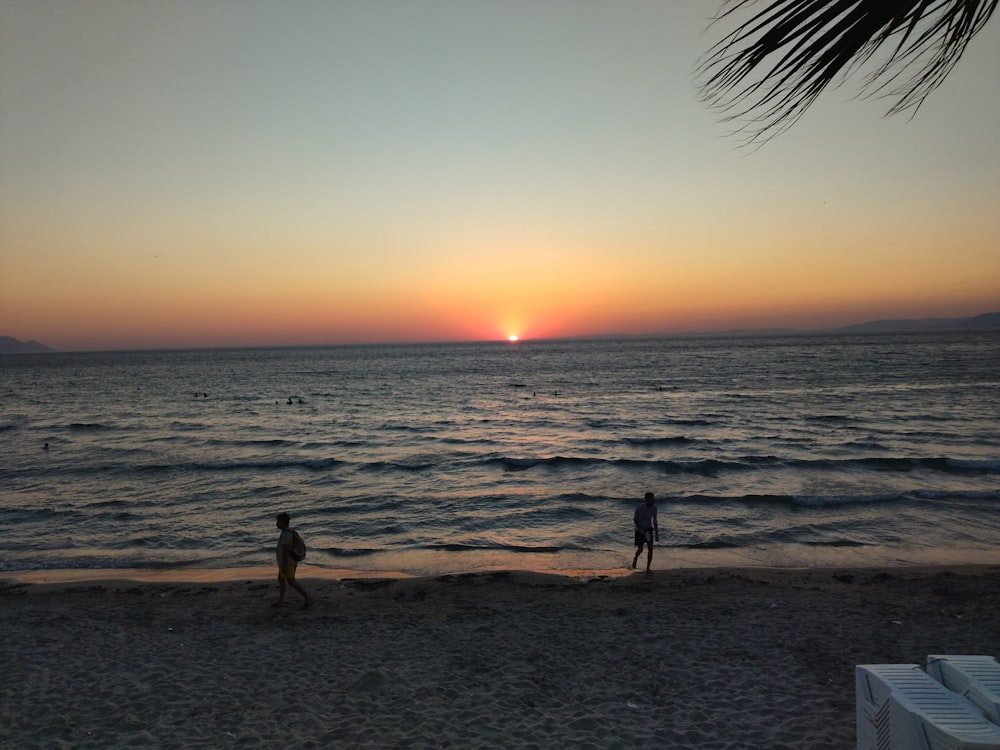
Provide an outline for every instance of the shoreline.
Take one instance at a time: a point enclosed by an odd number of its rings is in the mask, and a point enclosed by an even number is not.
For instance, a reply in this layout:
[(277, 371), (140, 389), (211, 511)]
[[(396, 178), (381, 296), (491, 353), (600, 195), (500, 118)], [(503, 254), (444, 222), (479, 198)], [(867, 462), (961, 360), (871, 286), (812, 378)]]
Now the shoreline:
[[(445, 552), (424, 550), (384, 551), (375, 558), (335, 557), (315, 554), (299, 565), (299, 578), (432, 578), (440, 575), (493, 572), (499, 570), (522, 570), (568, 576), (605, 575), (617, 576), (632, 573), (629, 567), (634, 549), (625, 548), (597, 553), (564, 552), (556, 553), (515, 553), (492, 550)], [(818, 549), (803, 545), (791, 544), (768, 550), (750, 548), (684, 549), (658, 545), (653, 563), (653, 571), (723, 569), (886, 569), (1000, 565), (1000, 547), (988, 548), (875, 547)], [(263, 561), (262, 565), (245, 565), (201, 567), (194, 561), (177, 566), (156, 562), (145, 567), (84, 568), (80, 567), (0, 570), (0, 580), (19, 579), (33, 582), (114, 579), (129, 577), (153, 581), (223, 581), (247, 577), (269, 579), (276, 575), (272, 554), (262, 554), (249, 559)]]
[[(25, 585), (38, 586), (57, 586), (90, 585), (102, 583), (133, 582), (156, 584), (217, 584), (242, 581), (273, 581), (277, 574), (273, 565), (226, 568), (88, 568), (0, 571), (0, 588)], [(556, 579), (581, 579), (622, 578), (645, 574), (643, 569), (605, 568), (481, 567), (434, 573), (414, 573), (398, 570), (369, 570), (350, 568), (332, 568), (316, 565), (300, 564), (297, 579), (301, 581), (342, 581), (355, 579), (428, 581), (448, 577), (505, 574), (551, 576)], [(1000, 570), (1000, 562), (990, 560), (985, 562), (910, 562), (859, 564), (799, 566), (711, 564), (693, 566), (653, 568), (650, 578), (719, 572), (737, 572), (747, 575), (755, 573), (815, 573), (914, 572), (918, 573), (947, 572), (974, 574), (978, 571)]]
[(855, 740), (854, 666), (877, 663), (924, 663), (928, 654), (1000, 654), (1000, 566), (988, 564), (849, 568), (677, 568), (640, 572), (492, 570), (418, 577), (378, 574), (299, 576), (317, 603), (306, 610), (291, 590), (284, 607), (271, 608), (276, 592), (272, 568), (245, 568), (213, 576), (166, 580), (181, 571), (155, 571), (153, 576), (64, 577), (37, 570), (22, 581), (0, 573), (0, 659), (8, 673), (0, 692), (0, 744), (26, 748), (140, 746), (212, 748), (335, 747), (449, 748), (664, 747), (692, 750), (843, 750)]

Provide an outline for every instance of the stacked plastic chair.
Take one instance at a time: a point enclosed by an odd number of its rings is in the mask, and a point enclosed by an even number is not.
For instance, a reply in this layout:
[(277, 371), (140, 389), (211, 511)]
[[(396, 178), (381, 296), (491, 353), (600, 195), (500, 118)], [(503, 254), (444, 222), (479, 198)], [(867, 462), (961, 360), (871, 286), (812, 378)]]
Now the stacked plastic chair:
[(1000, 664), (992, 656), (929, 656), (927, 672), (916, 664), (891, 664), (857, 665), (856, 672), (857, 750), (1000, 750), (1000, 723), (997, 719), (1000, 706)]
[(932, 655), (927, 657), (927, 672), (935, 679), (949, 689), (961, 695), (978, 707), (989, 720), (1000, 726), (1000, 664), (993, 656), (969, 655)]

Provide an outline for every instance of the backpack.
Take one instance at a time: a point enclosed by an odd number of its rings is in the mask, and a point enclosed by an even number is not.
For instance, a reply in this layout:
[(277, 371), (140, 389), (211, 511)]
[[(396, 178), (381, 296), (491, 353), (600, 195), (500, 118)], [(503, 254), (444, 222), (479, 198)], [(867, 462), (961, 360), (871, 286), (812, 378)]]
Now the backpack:
[(306, 545), (304, 541), (297, 531), (293, 529), (291, 529), (293, 540), (289, 550), (290, 557), (297, 562), (304, 560), (306, 556)]

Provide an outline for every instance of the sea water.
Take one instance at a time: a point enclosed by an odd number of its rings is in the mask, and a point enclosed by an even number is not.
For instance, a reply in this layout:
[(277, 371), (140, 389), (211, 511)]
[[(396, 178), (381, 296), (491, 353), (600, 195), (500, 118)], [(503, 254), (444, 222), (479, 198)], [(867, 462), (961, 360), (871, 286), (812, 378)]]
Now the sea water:
[(892, 335), (820, 335), (168, 351), (0, 355), (0, 571), (69, 568), (238, 568), (272, 563), (276, 512), (288, 511), (309, 545), (308, 565), (336, 569), (434, 574), (501, 567), (549, 570), (622, 569), (632, 557), (632, 511), (647, 490), (657, 494), (661, 535), (653, 567), (704, 565), (867, 565), (946, 562), (1000, 562), (1000, 334), (983, 332)]

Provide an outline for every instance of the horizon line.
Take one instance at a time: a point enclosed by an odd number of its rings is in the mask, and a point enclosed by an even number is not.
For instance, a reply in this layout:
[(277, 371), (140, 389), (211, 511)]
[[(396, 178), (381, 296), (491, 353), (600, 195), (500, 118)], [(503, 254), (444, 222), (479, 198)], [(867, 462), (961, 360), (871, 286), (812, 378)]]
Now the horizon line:
[[(0, 351), (0, 354), (33, 354), (200, 351), (224, 350), (287, 349), (349, 347), (399, 346), (431, 346), (485, 344), (493, 343), (510, 347), (534, 343), (554, 343), (580, 341), (594, 341), (652, 340), (677, 338), (724, 337), (752, 337), (862, 334), (871, 335), (910, 333), (938, 333), (1000, 330), (1000, 310), (971, 316), (944, 318), (883, 319), (828, 328), (786, 328), (782, 327), (721, 329), (704, 331), (668, 332), (633, 334), (623, 332), (535, 338), (520, 338), (515, 342), (505, 338), (483, 339), (322, 343), (282, 344), (209, 345), (201, 346), (133, 347), (101, 349), (53, 349), (37, 341), (22, 342), (16, 338), (8, 337), (22, 344), (34, 344), (45, 347), (45, 351)], [(947, 324), (955, 325), (981, 318), (989, 318), (997, 316), (995, 324), (980, 328), (948, 328)]]

